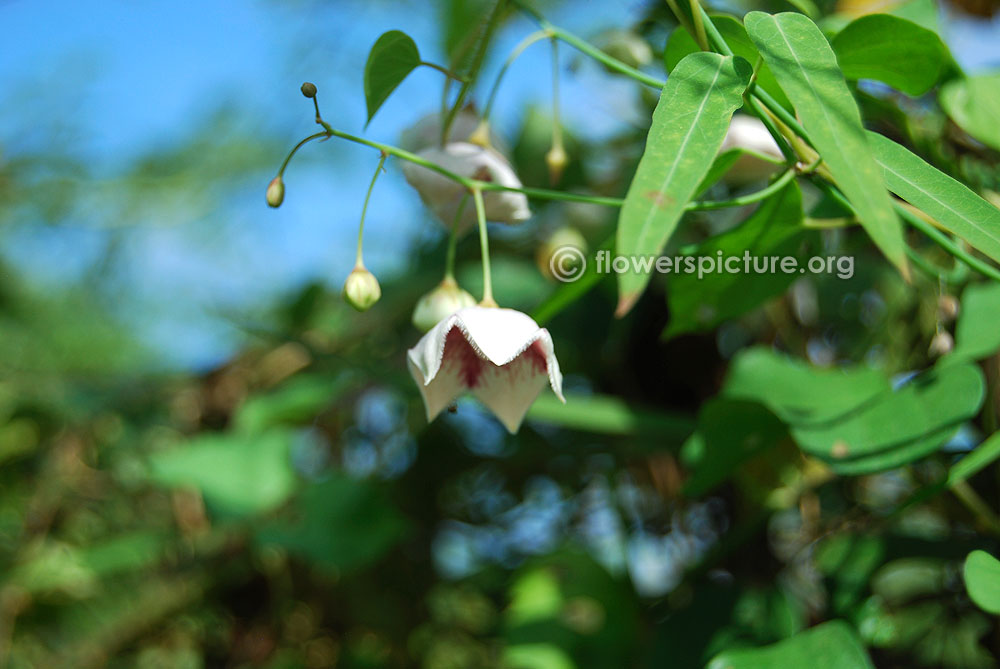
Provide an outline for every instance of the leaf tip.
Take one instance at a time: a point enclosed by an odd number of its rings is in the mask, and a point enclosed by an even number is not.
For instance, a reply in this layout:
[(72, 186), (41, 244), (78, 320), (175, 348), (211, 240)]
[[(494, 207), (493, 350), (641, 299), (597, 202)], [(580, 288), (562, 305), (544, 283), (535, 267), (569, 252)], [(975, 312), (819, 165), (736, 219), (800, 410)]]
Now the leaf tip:
[(627, 315), (631, 310), (640, 297), (640, 293), (631, 293), (621, 295), (614, 313), (615, 317), (620, 319)]

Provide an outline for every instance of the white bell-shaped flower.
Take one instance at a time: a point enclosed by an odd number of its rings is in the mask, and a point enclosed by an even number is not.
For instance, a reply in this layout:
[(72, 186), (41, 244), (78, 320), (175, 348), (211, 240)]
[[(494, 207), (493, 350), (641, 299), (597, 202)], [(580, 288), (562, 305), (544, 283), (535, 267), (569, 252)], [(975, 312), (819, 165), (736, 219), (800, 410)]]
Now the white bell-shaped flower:
[(526, 413), (547, 383), (563, 403), (562, 377), (549, 332), (524, 313), (504, 308), (472, 306), (460, 310), (439, 323), (408, 351), (408, 367), (421, 392), (429, 422), (463, 393), (469, 391), (491, 411), (512, 434), (517, 431)]
[[(522, 185), (508, 161), (497, 151), (467, 142), (452, 142), (443, 147), (429, 147), (417, 153), (420, 157), (464, 177), (477, 179), (519, 189)], [(450, 229), (458, 212), (459, 206), (463, 206), (459, 227), (460, 232), (470, 228), (476, 221), (476, 209), (470, 197), (462, 204), (467, 193), (463, 186), (430, 169), (404, 160), (402, 169), (407, 182), (417, 190), (422, 200), (443, 224)], [(522, 193), (507, 191), (485, 191), (483, 195), (486, 220), (514, 224), (527, 220), (531, 215), (526, 196)]]

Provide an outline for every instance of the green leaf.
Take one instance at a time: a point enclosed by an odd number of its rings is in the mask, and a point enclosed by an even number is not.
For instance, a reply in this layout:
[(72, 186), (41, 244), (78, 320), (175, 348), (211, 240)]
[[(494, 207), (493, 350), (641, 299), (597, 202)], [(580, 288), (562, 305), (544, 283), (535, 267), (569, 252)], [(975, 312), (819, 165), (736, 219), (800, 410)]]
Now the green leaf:
[[(709, 330), (726, 320), (745, 313), (785, 290), (799, 275), (780, 272), (759, 274), (742, 270), (738, 273), (718, 272), (699, 278), (696, 274), (680, 273), (671, 276), (668, 286), (668, 300), (670, 319), (664, 335), (670, 337), (683, 333)], [(691, 255), (715, 257), (719, 250), (726, 257), (739, 258), (738, 268), (744, 268), (743, 253), (755, 257), (790, 256), (798, 250), (806, 232), (800, 224), (803, 216), (801, 194), (797, 185), (793, 182), (764, 201), (752, 215), (737, 226), (698, 245)]]
[(405, 520), (376, 485), (340, 474), (336, 474), (327, 480), (307, 487), (295, 501), (293, 518), (277, 520), (266, 525), (257, 532), (256, 539), (263, 544), (276, 544), (317, 564), (343, 571), (361, 567), (378, 559), (402, 537), (407, 527)]
[(932, 433), (873, 454), (839, 460), (832, 460), (828, 462), (832, 471), (842, 476), (860, 476), (894, 469), (927, 456), (937, 451), (952, 438), (958, 429), (956, 425), (949, 425)]
[(550, 643), (523, 643), (525, 644), (508, 645), (503, 652), (504, 666), (513, 669), (576, 669), (576, 665), (568, 654), (557, 645)]
[(918, 96), (930, 90), (939, 78), (946, 59), (946, 49), (937, 34), (910, 21), (886, 14), (871, 14), (854, 20), (834, 37), (832, 46), (844, 75), (849, 79), (872, 79), (880, 81), (909, 95)]
[(934, 218), (946, 229), (962, 238), (975, 248), (1000, 263), (1000, 210), (979, 196), (963, 184), (935, 168), (899, 144), (875, 132), (867, 132), (868, 141), (882, 170), (889, 190)]
[(688, 417), (665, 412), (639, 408), (617, 397), (598, 395), (568, 395), (565, 405), (552, 394), (541, 394), (528, 412), (529, 420), (558, 425), (565, 428), (601, 434), (656, 434), (663, 438), (684, 439), (694, 430), (694, 422)]
[(890, 391), (890, 386), (885, 376), (876, 370), (864, 367), (828, 369), (820, 369), (763, 347), (755, 347), (740, 353), (732, 362), (722, 393), (727, 397), (757, 401), (770, 409), (789, 425), (810, 425), (832, 421)]
[(1000, 561), (984, 551), (978, 550), (971, 552), (966, 558), (963, 574), (968, 593), (973, 602), (983, 610), (995, 615), (1000, 615)]
[[(751, 64), (759, 63), (759, 54), (757, 48), (750, 39), (744, 26), (737, 18), (726, 14), (710, 14), (713, 23), (735, 56), (741, 57)], [(663, 58), (667, 71), (672, 73), (677, 64), (687, 55), (701, 51), (693, 37), (684, 28), (678, 28), (671, 33), (666, 45)], [(767, 64), (761, 63), (756, 72), (755, 83), (769, 93), (786, 108), (791, 109), (791, 103), (781, 88)]]
[(809, 629), (778, 643), (760, 648), (745, 649), (726, 651), (715, 658), (707, 665), (707, 669), (787, 669), (793, 667), (821, 666), (825, 669), (875, 669), (853, 629), (844, 621), (834, 620)]
[(681, 462), (692, 472), (684, 486), (683, 494), (690, 498), (700, 497), (730, 477), (745, 462), (775, 445), (788, 434), (784, 424), (769, 411), (757, 403), (723, 398), (714, 398), (705, 404), (699, 415), (698, 430), (683, 446), (680, 454)]
[[(626, 256), (649, 256), (658, 254), (675, 229), (687, 203), (692, 198), (718, 152), (734, 111), (741, 106), (743, 93), (750, 80), (751, 67), (744, 59), (703, 52), (684, 57), (665, 84), (654, 113), (645, 149), (621, 210), (617, 231), (617, 253)], [(631, 271), (619, 274), (619, 302), (616, 314), (621, 316), (628, 312), (641, 294), (649, 280), (649, 274)]]
[(208, 504), (225, 514), (243, 516), (272, 510), (283, 503), (293, 492), (297, 479), (291, 467), (289, 450), (293, 433), (285, 430), (272, 430), (258, 435), (205, 434), (177, 447), (153, 455), (150, 464), (150, 477), (156, 483), (169, 487), (192, 486), (199, 490)]
[(862, 225), (885, 256), (898, 267), (905, 277), (909, 275), (901, 224), (894, 211), (879, 168), (868, 145), (857, 104), (850, 92), (832, 49), (820, 30), (808, 17), (797, 13), (782, 13), (774, 16), (754, 11), (744, 17), (748, 33), (793, 104), (805, 128), (838, 185), (852, 204)]
[(957, 363), (934, 368), (910, 381), (899, 390), (884, 396), (844, 419), (827, 425), (793, 427), (792, 434), (803, 450), (818, 457), (833, 461), (878, 453), (923, 438), (931, 439), (934, 435), (975, 415), (981, 406), (985, 391), (985, 384), (982, 373), (975, 364)]
[(942, 87), (939, 94), (939, 100), (946, 113), (960, 128), (979, 141), (995, 149), (1000, 150), (1000, 71), (952, 80)]
[(1000, 313), (1000, 284), (992, 283), (971, 284), (962, 292), (961, 311), (956, 328), (957, 345), (950, 357), (958, 359), (976, 360), (988, 357), (1000, 349), (1000, 330), (997, 326), (997, 320)]
[(315, 374), (299, 374), (289, 379), (278, 388), (270, 392), (251, 396), (244, 401), (237, 409), (232, 420), (234, 430), (249, 433), (256, 433), (277, 425), (311, 422), (316, 416), (353, 385), (354, 379), (351, 374), (343, 374), (335, 377)]
[(421, 64), (420, 53), (415, 43), (405, 32), (393, 30), (382, 34), (375, 43), (369, 53), (364, 72), (364, 88), (367, 110), (367, 123), (371, 120), (388, 97), (410, 73)]

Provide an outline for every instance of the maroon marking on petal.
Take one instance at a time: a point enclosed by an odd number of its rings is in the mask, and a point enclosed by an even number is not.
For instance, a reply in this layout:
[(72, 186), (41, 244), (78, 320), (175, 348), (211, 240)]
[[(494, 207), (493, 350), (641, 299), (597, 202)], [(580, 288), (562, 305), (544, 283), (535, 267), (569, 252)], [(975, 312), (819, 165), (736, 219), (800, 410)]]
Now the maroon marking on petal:
[(538, 373), (547, 373), (547, 363), (546, 356), (540, 341), (536, 340), (527, 348), (523, 354), (527, 361), (531, 363), (534, 369)]
[(460, 377), (469, 389), (477, 386), (483, 371), (483, 367), (486, 362), (479, 356), (463, 335), (459, 328), (454, 327), (447, 333), (444, 352), (444, 361), (450, 364), (458, 364), (460, 371)]

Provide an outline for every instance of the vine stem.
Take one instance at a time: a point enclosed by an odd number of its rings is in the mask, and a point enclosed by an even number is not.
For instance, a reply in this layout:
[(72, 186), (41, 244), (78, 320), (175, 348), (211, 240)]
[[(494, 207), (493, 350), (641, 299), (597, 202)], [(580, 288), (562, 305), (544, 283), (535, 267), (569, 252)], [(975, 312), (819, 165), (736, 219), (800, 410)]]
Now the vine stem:
[(494, 307), (498, 306), (493, 297), (488, 237), (482, 190), (474, 186), (472, 193), (475, 204), (480, 238), (483, 274), (483, 297), (481, 301), (481, 306)]
[[(483, 192), (496, 191), (507, 191), (521, 193), (530, 198), (558, 201), (576, 202), (613, 207), (622, 207), (624, 198), (591, 195), (536, 188), (520, 188), (464, 177), (424, 158), (406, 150), (390, 145), (370, 140), (337, 130), (320, 120), (326, 131), (309, 136), (297, 145), (285, 160), (285, 166), (299, 148), (308, 141), (322, 137), (335, 137), (377, 149), (383, 153), (402, 159), (429, 169), (451, 180), (469, 190), (477, 189)], [(730, 199), (721, 200), (691, 201), (686, 206), (686, 210), (693, 211), (709, 210), (741, 206), (764, 199), (781, 187), (774, 184), (756, 192)], [(790, 179), (794, 174), (785, 174), (782, 179)]]
[(388, 154), (382, 153), (368, 188), (364, 202), (360, 220), (358, 235), (356, 258), (356, 268), (363, 267), (363, 233), (366, 214), (371, 195), (378, 177), (383, 167)]
[(632, 67), (605, 53), (588, 42), (550, 23), (537, 11), (520, 0), (511, 0), (512, 4), (528, 15), (545, 31), (550, 35), (566, 43), (611, 69), (652, 87), (661, 88), (665, 85), (665, 81), (652, 76)]
[(508, 57), (498, 72), (491, 88), (482, 114), (481, 119), (485, 121), (489, 119), (500, 85), (509, 68), (518, 57), (529, 47), (539, 41), (551, 37), (550, 33), (546, 30), (540, 30), (530, 34), (517, 44)]

